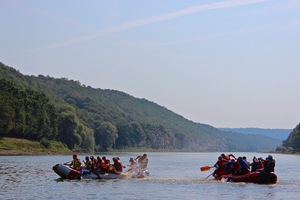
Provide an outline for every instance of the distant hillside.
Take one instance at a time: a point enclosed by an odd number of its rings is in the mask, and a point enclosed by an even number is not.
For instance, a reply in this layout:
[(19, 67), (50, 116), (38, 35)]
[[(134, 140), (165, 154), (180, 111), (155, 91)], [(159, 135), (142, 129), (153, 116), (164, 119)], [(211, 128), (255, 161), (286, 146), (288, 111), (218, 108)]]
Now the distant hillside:
[(277, 152), (286, 153), (299, 153), (300, 151), (300, 122), (292, 131), (289, 135), (287, 139), (282, 142), (282, 145), (278, 146), (276, 150)]
[(286, 139), (287, 139), (288, 135), (292, 132), (292, 129), (271, 129), (253, 128), (219, 128), (219, 130), (230, 132), (234, 132), (244, 134), (257, 135), (261, 135), (273, 138), (278, 139), (282, 141)]
[(105, 151), (112, 149), (144, 148), (163, 149), (187, 151), (257, 151), (272, 150), (279, 144), (275, 141), (261, 136), (249, 137), (247, 135), (225, 132), (208, 125), (192, 122), (160, 105), (145, 99), (139, 99), (120, 91), (104, 89), (96, 89), (76, 81), (65, 78), (56, 79), (48, 76), (25, 76), (15, 69), (0, 63), (0, 137), (10, 137), (23, 138), (38, 141), (45, 146), (51, 146), (54, 141), (58, 141), (66, 145), (69, 149), (81, 151)]

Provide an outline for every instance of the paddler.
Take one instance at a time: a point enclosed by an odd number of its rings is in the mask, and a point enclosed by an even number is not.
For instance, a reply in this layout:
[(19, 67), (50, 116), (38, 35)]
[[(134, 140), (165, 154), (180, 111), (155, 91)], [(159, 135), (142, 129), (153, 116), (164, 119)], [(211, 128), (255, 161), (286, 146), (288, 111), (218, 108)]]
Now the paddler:
[(73, 159), (71, 163), (72, 164), (67, 165), (70, 167), (79, 171), (81, 171), (81, 164), (80, 160), (77, 155), (78, 154), (73, 154)]

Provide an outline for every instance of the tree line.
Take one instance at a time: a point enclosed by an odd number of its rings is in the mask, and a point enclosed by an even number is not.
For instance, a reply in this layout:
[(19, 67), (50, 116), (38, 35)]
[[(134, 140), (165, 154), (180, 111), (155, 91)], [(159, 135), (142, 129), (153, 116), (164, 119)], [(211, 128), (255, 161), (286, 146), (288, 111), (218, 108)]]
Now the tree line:
[(110, 122), (100, 121), (95, 125), (94, 129), (82, 123), (78, 117), (75, 108), (67, 104), (52, 104), (47, 96), (43, 93), (28, 89), (22, 89), (12, 82), (5, 79), (0, 79), (0, 130), (1, 136), (21, 138), (44, 142), (53, 140), (62, 142), (70, 149), (75, 149), (86, 151), (105, 151), (111, 148), (122, 148), (145, 147), (160, 149), (165, 148), (173, 148), (174, 144), (174, 138), (163, 126), (155, 127), (148, 125), (142, 125), (137, 122), (133, 122), (122, 124), (116, 126)]
[[(58, 79), (47, 76), (27, 76), (12, 68), (0, 63), (0, 137), (12, 137), (23, 138), (38, 141), (45, 146), (50, 146), (52, 141), (58, 141), (72, 150), (85, 151), (106, 151), (110, 149), (142, 148), (163, 149), (172, 149), (184, 151), (238, 151), (243, 143), (242, 151), (253, 151), (259, 149), (248, 144), (244, 136), (229, 134), (223, 132), (211, 126), (190, 121), (162, 106), (144, 99), (139, 99), (120, 91), (105, 89), (96, 89), (82, 84), (78, 81), (70, 80), (63, 78)], [(263, 143), (264, 148), (268, 145)]]

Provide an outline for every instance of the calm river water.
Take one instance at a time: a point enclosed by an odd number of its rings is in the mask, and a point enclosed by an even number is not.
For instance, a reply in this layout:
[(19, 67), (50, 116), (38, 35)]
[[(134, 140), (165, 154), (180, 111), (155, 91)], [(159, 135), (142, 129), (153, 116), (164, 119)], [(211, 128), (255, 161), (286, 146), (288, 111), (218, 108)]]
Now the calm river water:
[[(202, 180), (209, 175), (213, 171), (200, 172), (199, 167), (206, 165), (213, 165), (216, 161), (220, 153), (148, 153), (150, 177), (146, 179), (110, 180), (61, 180), (52, 170), (53, 165), (59, 163), (63, 163), (71, 160), (72, 156), (0, 156), (0, 199), (119, 199), (144, 199), (142, 200), (165, 199), (228, 199), (232, 200), (237, 199), (261, 199), (300, 199), (300, 157), (296, 155), (290, 155), (272, 154), (276, 161), (276, 166), (275, 171), (278, 176), (278, 183), (273, 185), (262, 185), (239, 183), (224, 183), (220, 181), (215, 181), (210, 177), (206, 180)], [(101, 153), (96, 155), (105, 155), (110, 159), (115, 156), (119, 156), (126, 166), (130, 157), (135, 157), (143, 153), (134, 153)], [(253, 156), (266, 158), (267, 154), (261, 153), (233, 153), (237, 156), (246, 156), (250, 161)], [(84, 159), (85, 155), (81, 155), (80, 160)]]

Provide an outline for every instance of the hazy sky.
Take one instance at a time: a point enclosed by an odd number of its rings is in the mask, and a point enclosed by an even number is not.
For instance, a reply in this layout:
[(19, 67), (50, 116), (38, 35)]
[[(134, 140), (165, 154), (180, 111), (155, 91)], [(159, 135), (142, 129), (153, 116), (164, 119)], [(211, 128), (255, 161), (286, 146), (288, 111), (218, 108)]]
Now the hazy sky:
[(145, 98), (169, 109), (195, 122), (209, 124), (215, 127), (295, 128), (300, 121), (300, 0), (121, 0), (0, 0), (0, 62), (12, 67), (27, 75), (47, 75), (57, 78), (63, 77), (79, 81), (84, 85), (96, 88), (120, 90), (138, 98)]

